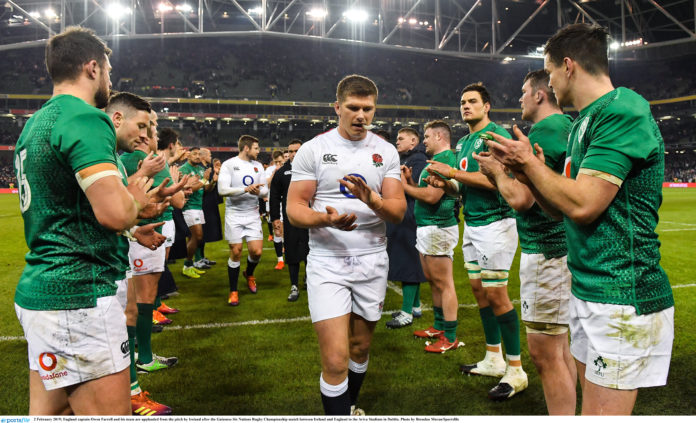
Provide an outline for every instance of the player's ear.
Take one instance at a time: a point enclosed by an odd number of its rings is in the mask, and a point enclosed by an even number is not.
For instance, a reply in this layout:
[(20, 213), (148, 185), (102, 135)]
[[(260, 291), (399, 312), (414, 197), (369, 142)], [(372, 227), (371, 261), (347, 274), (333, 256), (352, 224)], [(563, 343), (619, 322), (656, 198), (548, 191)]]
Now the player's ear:
[(334, 106), (335, 112), (338, 117), (339, 114), (340, 106), (338, 101), (337, 100), (334, 104)]

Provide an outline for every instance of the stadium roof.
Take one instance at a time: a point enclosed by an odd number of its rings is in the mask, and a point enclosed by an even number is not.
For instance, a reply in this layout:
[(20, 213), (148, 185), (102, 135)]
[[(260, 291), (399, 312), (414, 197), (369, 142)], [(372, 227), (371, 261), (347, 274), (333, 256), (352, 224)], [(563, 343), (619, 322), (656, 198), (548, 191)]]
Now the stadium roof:
[(595, 22), (608, 28), (616, 44), (613, 58), (650, 58), (696, 52), (696, 0), (24, 0), (5, 0), (0, 12), (0, 50), (39, 45), (49, 36), (71, 25), (91, 26), (103, 38), (121, 37), (128, 38), (199, 36), (232, 36), (254, 34), (271, 34), (275, 36), (320, 38), (336, 41), (365, 43), (381, 47), (421, 50), (455, 56), (487, 56), (496, 58), (537, 55), (537, 50), (559, 27), (576, 22)]

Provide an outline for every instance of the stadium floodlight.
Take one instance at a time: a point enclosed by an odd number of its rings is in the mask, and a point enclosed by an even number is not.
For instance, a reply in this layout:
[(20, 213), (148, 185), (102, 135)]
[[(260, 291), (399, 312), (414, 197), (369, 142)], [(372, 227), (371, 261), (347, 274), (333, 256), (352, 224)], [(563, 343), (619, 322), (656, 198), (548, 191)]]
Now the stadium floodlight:
[(326, 17), (328, 13), (329, 12), (325, 9), (317, 7), (315, 7), (306, 12), (306, 16), (307, 14), (310, 18), (317, 19), (322, 19)]
[(29, 16), (30, 16), (36, 19), (40, 18), (41, 15), (40, 12), (36, 11), (32, 11), (34, 12), (29, 12)]
[(609, 46), (609, 48), (613, 50), (617, 50), (620, 46), (621, 45), (617, 42), (612, 42)]
[(118, 3), (111, 3), (106, 8), (106, 12), (108, 16), (115, 20), (119, 20), (122, 17), (131, 13), (131, 9), (122, 5)]
[(342, 14), (347, 19), (352, 21), (361, 23), (366, 21), (369, 17), (367, 12), (365, 10), (357, 9), (349, 9)]
[(410, 23), (408, 24), (414, 25), (418, 23), (416, 22), (418, 22), (416, 18), (410, 18), (408, 22)]
[(263, 11), (263, 8), (259, 6), (254, 8), (248, 9), (248, 13), (251, 14), (262, 15)]
[(160, 3), (158, 6), (158, 10), (162, 13), (170, 12), (170, 11), (174, 10), (173, 6), (169, 5), (171, 4), (164, 3)]
[(193, 9), (191, 5), (185, 3), (175, 7), (176, 10), (185, 13), (190, 13)]
[(399, 17), (398, 19), (398, 23), (401, 24), (404, 22), (404, 18), (403, 17)]
[(44, 16), (49, 19), (52, 19), (57, 17), (57, 15), (55, 11), (51, 8), (47, 8), (44, 12)]

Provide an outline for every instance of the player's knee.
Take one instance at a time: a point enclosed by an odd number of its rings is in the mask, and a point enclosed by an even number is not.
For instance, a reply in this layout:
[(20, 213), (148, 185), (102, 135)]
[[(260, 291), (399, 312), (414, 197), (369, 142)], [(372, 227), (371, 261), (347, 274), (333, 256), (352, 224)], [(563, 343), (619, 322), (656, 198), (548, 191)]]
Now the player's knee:
[(343, 353), (335, 352), (337, 353), (327, 354), (325, 357), (322, 364), (323, 364), (322, 372), (333, 376), (337, 376), (347, 374), (348, 370), (348, 356)]
[(126, 318), (126, 322), (127, 326), (136, 326), (138, 312), (137, 308), (137, 304), (134, 302), (130, 302), (126, 305), (125, 312)]

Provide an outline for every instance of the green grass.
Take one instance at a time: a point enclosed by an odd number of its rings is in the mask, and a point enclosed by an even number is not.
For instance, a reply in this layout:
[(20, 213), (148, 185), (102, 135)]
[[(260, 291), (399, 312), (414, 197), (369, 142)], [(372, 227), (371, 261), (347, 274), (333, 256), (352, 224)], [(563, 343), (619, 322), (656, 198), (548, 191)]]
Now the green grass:
[[(153, 335), (154, 351), (161, 355), (177, 355), (181, 361), (175, 368), (155, 374), (139, 376), (140, 383), (157, 400), (171, 406), (177, 415), (217, 415), (240, 414), (267, 415), (323, 414), (317, 385), (320, 371), (317, 342), (308, 315), (306, 291), (302, 291), (298, 303), (288, 303), (289, 282), (286, 270), (274, 271), (275, 259), (271, 243), (265, 242), (263, 258), (256, 272), (259, 289), (258, 295), (250, 295), (240, 280), (240, 307), (227, 307), (226, 243), (206, 244), (206, 255), (219, 263), (199, 280), (189, 280), (180, 275), (181, 261), (171, 267), (182, 295), (166, 302), (183, 311), (173, 317), (174, 324), (162, 333)], [(496, 381), (490, 378), (464, 377), (457, 372), (458, 363), (478, 361), (484, 353), (483, 335), (477, 311), (470, 291), (458, 249), (455, 258), (455, 277), (460, 307), (458, 336), (468, 345), (462, 349), (442, 355), (423, 353), (423, 342), (411, 337), (411, 329), (387, 330), (384, 326), (385, 318), (378, 324), (371, 350), (369, 370), (358, 403), (370, 415), (528, 415), (547, 414), (540, 381), (523, 343), (522, 359), (529, 376), (529, 389), (507, 402), (493, 403), (486, 399), (486, 392)], [(689, 376), (696, 374), (696, 339), (690, 329), (696, 327), (696, 190), (668, 189), (660, 212), (661, 222), (658, 229), (662, 243), (662, 262), (673, 286), (688, 285), (674, 290), (676, 305), (675, 339), (668, 386), (640, 390), (634, 414), (651, 415), (696, 415), (696, 386)], [(16, 196), (0, 195), (0, 215), (4, 227), (0, 252), (0, 369), (3, 381), (0, 391), (0, 415), (26, 414), (28, 409), (28, 374), (25, 341), (12, 338), (23, 335), (14, 312), (13, 299), (16, 283), (21, 273), (26, 248)], [(384, 309), (386, 313), (400, 308), (401, 297), (392, 290), (388, 290)], [(513, 270), (509, 285), (511, 298), (519, 297), (519, 279)], [(432, 311), (426, 311), (422, 319), (417, 319), (413, 327), (427, 327), (432, 321)], [(424, 283), (421, 295), (425, 303), (431, 304), (429, 287)]]

